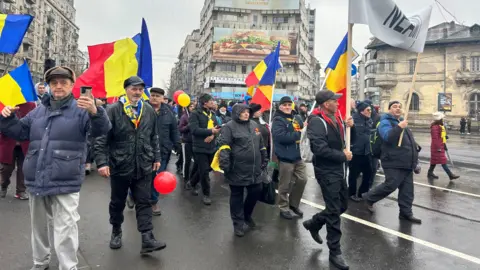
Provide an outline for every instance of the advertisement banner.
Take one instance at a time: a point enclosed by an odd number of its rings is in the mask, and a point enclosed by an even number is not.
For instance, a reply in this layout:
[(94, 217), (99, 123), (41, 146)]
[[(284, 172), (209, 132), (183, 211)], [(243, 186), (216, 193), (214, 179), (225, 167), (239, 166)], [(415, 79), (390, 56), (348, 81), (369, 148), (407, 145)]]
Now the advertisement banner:
[(215, 7), (222, 7), (244, 9), (269, 10), (279, 10), (300, 9), (300, 4), (299, 6), (300, 0), (215, 0)]
[[(215, 92), (211, 93), (211, 94), (214, 99), (231, 100), (244, 100), (244, 99), (246, 95), (247, 88), (243, 88), (239, 87), (234, 88), (222, 87), (222, 92)], [(296, 103), (299, 99), (299, 97), (282, 93), (274, 93), (273, 97), (273, 101), (275, 102), (279, 102), (281, 98), (285, 96), (289, 96)]]
[(225, 60), (230, 61), (234, 60), (247, 61), (261, 61), (274, 50), (280, 40), (280, 56), (282, 62), (294, 62), (298, 61), (298, 33), (294, 31), (282, 30), (254, 30), (242, 29), (220, 28), (214, 28), (213, 58), (216, 60)]
[(453, 100), (452, 93), (439, 93), (438, 96), (438, 111), (451, 112), (452, 110)]

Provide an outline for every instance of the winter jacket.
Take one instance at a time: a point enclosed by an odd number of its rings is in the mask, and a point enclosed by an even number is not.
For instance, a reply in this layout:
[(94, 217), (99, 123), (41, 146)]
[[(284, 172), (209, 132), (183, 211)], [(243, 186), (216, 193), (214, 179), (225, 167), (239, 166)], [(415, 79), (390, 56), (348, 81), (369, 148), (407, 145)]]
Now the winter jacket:
[(182, 142), (185, 143), (192, 143), (192, 135), (190, 131), (189, 124), (189, 113), (186, 111), (185, 111), (180, 119), (179, 127), (179, 131), (181, 135)]
[[(4, 134), (0, 133), (0, 163), (9, 164), (13, 164), (14, 160), (13, 159), (13, 153), (15, 148), (17, 144), (17, 141), (4, 135)], [(16, 116), (20, 119), (24, 117), (31, 111), (36, 108), (36, 102), (29, 102), (19, 105), (18, 104), (19, 109)], [(21, 146), (24, 156), (26, 155), (29, 145), (29, 141), (20, 142), (20, 146)], [(20, 169), (22, 168), (17, 168)]]
[(403, 135), (402, 144), (399, 148), (398, 145), (399, 139), (402, 133), (402, 128), (398, 126), (399, 120), (392, 116), (392, 115), (389, 113), (382, 115), (379, 127), (379, 135), (383, 139), (381, 150), (381, 164), (384, 169), (399, 169), (414, 170), (418, 163), (418, 153), (421, 149), (416, 142), (410, 129), (407, 126)]
[(442, 134), (442, 126), (438, 125), (432, 125), (431, 128), (431, 157), (430, 164), (447, 164), (447, 159), (445, 151), (445, 145), (442, 139), (441, 132)]
[(270, 153), (270, 131), (268, 127), (268, 124), (265, 123), (263, 124), (260, 123), (260, 119), (258, 118), (251, 118), (251, 120), (255, 122), (258, 126), (265, 148), (266, 146), (267, 152), (268, 153)]
[(355, 143), (351, 145), (351, 150), (353, 155), (360, 155), (364, 156), (372, 154), (371, 153), (370, 140), (370, 136), (372, 131), (373, 123), (371, 119), (365, 116), (360, 113), (355, 113), (353, 116), (355, 127), (355, 139), (356, 137)]
[(77, 101), (72, 98), (58, 110), (50, 110), (50, 95), (45, 95), (40, 106), (33, 110), (20, 120), (13, 116), (6, 118), (0, 117), (0, 131), (5, 135), (19, 141), (31, 140), (24, 162), (23, 167), (25, 182), (29, 192), (37, 196), (45, 196), (75, 193), (80, 191), (85, 175), (85, 164), (87, 152), (87, 135), (91, 129), (91, 136), (96, 137), (107, 134), (111, 127), (109, 120), (103, 108), (97, 106), (97, 115), (90, 116), (86, 110), (77, 107)]
[[(232, 118), (230, 112), (226, 112), (226, 114), (225, 115), (220, 113), (220, 111), (217, 111), (216, 113), (218, 124), (218, 125), (222, 125), (227, 124), (230, 120), (231, 122)], [(218, 120), (219, 118), (219, 122)]]
[[(215, 140), (213, 140), (209, 143), (206, 143), (204, 140), (213, 134), (211, 128), (218, 126), (218, 124), (215, 118), (215, 114), (208, 110), (201, 108), (197, 108), (190, 114), (189, 121), (189, 127), (192, 134), (193, 148), (193, 153), (213, 154), (216, 150)], [(209, 119), (213, 120), (213, 127), (208, 128)]]
[(159, 142), (161, 146), (161, 151), (162, 157), (165, 157), (171, 153), (172, 149), (177, 146), (180, 142), (179, 132), (178, 127), (177, 120), (170, 106), (166, 104), (161, 104), (160, 111), (156, 112), (157, 116), (157, 124), (156, 122), (157, 133), (159, 137)]
[(154, 110), (148, 103), (144, 103), (140, 123), (137, 129), (124, 111), (123, 103), (119, 101), (108, 107), (107, 112), (109, 118), (112, 124), (112, 128), (109, 133), (96, 139), (94, 146), (95, 160), (98, 168), (109, 166), (110, 170), (111, 176), (131, 176), (135, 171), (136, 177), (140, 177), (151, 174), (153, 163), (161, 161), (161, 155), (158, 132), (156, 127), (157, 123), (156, 118), (157, 116)]
[[(316, 115), (312, 115), (308, 117), (307, 136), (310, 141), (311, 150), (314, 155), (312, 162), (314, 167), (315, 175), (317, 179), (321, 179), (327, 181), (336, 181), (339, 179), (344, 179), (346, 174), (345, 169), (346, 157), (343, 151), (345, 148), (345, 141), (343, 140), (339, 130), (336, 126), (333, 126), (327, 122), (322, 122), (321, 116)], [(355, 126), (351, 130), (351, 142), (355, 144), (356, 134)], [(346, 127), (342, 120), (342, 126), (343, 124), (346, 130)], [(325, 129), (325, 124), (326, 124), (327, 129)]]
[(226, 145), (230, 146), (230, 150), (221, 150), (220, 155), (220, 168), (224, 171), (225, 179), (230, 185), (239, 186), (246, 186), (261, 182), (262, 168), (265, 168), (268, 163), (267, 156), (267, 152), (264, 146), (262, 137), (257, 124), (251, 120), (243, 121), (239, 119), (240, 114), (249, 107), (244, 104), (236, 104), (232, 110), (232, 121), (228, 122), (222, 129), (221, 134), (218, 141), (220, 146)]
[(274, 114), (272, 126), (272, 134), (274, 146), (274, 150), (277, 157), (279, 161), (289, 163), (295, 163), (301, 160), (300, 151), (299, 145), (300, 141), (301, 132), (300, 131), (303, 127), (303, 122), (299, 122), (297, 117), (296, 119), (293, 115), (288, 115), (279, 110)]

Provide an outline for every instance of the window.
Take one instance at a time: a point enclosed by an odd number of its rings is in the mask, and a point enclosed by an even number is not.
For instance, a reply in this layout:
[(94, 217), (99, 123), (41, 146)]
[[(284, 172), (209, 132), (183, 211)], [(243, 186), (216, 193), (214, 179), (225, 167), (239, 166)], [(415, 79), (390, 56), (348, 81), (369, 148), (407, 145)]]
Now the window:
[(470, 116), (473, 116), (477, 114), (480, 110), (480, 93), (475, 93), (470, 95), (469, 104), (469, 112)]
[(262, 22), (264, 23), (268, 23), (268, 17), (267, 16), (263, 16), (262, 18)]
[(273, 23), (286, 23), (288, 22), (288, 18), (282, 17), (274, 17), (273, 19)]
[(409, 61), (409, 74), (414, 74), (415, 70), (416, 63), (416, 59), (412, 59), (410, 60)]
[(461, 71), (466, 71), (466, 56), (462, 56), (461, 59)]
[(385, 63), (386, 62), (382, 61), (380, 63), (379, 61), (378, 71), (381, 72), (385, 72)]
[(236, 67), (237, 66), (233, 65), (221, 64), (223, 65), (219, 65), (220, 71), (229, 72), (236, 72)]
[(395, 68), (395, 63), (393, 62), (388, 62), (388, 71), (393, 72)]
[(242, 74), (246, 74), (247, 72), (247, 66), (243, 65), (242, 66)]
[(472, 57), (471, 58), (471, 71), (480, 71), (480, 56), (474, 56)]
[(368, 79), (366, 81), (366, 85), (364, 86), (369, 87), (376, 87), (375, 79), (373, 78)]
[(256, 23), (258, 22), (258, 15), (253, 15), (253, 22)]
[(300, 15), (296, 15), (295, 19), (296, 21), (296, 23), (301, 23), (302, 21), (301, 20), (301, 16)]
[(413, 111), (417, 112), (419, 111), (419, 107), (420, 103), (418, 94), (414, 93), (412, 95), (412, 99), (410, 105), (409, 111)]

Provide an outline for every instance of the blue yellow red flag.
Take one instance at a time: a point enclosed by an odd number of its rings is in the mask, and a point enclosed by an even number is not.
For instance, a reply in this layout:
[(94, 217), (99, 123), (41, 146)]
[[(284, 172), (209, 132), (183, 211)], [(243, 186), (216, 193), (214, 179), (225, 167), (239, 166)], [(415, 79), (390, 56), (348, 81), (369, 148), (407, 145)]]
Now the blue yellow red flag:
[(22, 65), (11, 71), (2, 77), (0, 79), (0, 106), (16, 106), (24, 103), (36, 101), (38, 98), (36, 94), (32, 78), (27, 62), (25, 61)]
[(21, 44), (27, 30), (31, 23), (33, 19), (32, 15), (22, 14), (0, 14), (0, 52), (8, 54), (16, 54)]

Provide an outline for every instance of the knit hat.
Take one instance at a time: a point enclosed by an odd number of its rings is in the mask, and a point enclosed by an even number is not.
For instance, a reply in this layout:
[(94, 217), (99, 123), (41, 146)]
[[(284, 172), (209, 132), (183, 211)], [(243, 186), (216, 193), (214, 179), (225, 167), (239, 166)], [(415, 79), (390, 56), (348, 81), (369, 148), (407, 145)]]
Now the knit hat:
[(227, 108), (227, 104), (223, 102), (219, 104), (218, 109), (223, 108)]
[(436, 112), (434, 113), (433, 114), (433, 120), (437, 121), (441, 120), (446, 116), (441, 112)]
[(261, 110), (261, 108), (262, 108), (260, 104), (252, 103), (249, 106), (251, 115), (252, 115), (257, 112)]
[(202, 106), (202, 108), (204, 104), (213, 99), (214, 98), (210, 95), (206, 93), (205, 93), (201, 95), (200, 96), (198, 99), (199, 106)]
[(391, 105), (397, 104), (401, 104), (399, 101), (395, 100), (396, 101), (391, 101), (388, 106), (388, 110), (389, 109), (393, 106)]
[(356, 108), (358, 112), (363, 112), (365, 109), (370, 107), (370, 105), (365, 102), (359, 102), (361, 103), (357, 104)]

